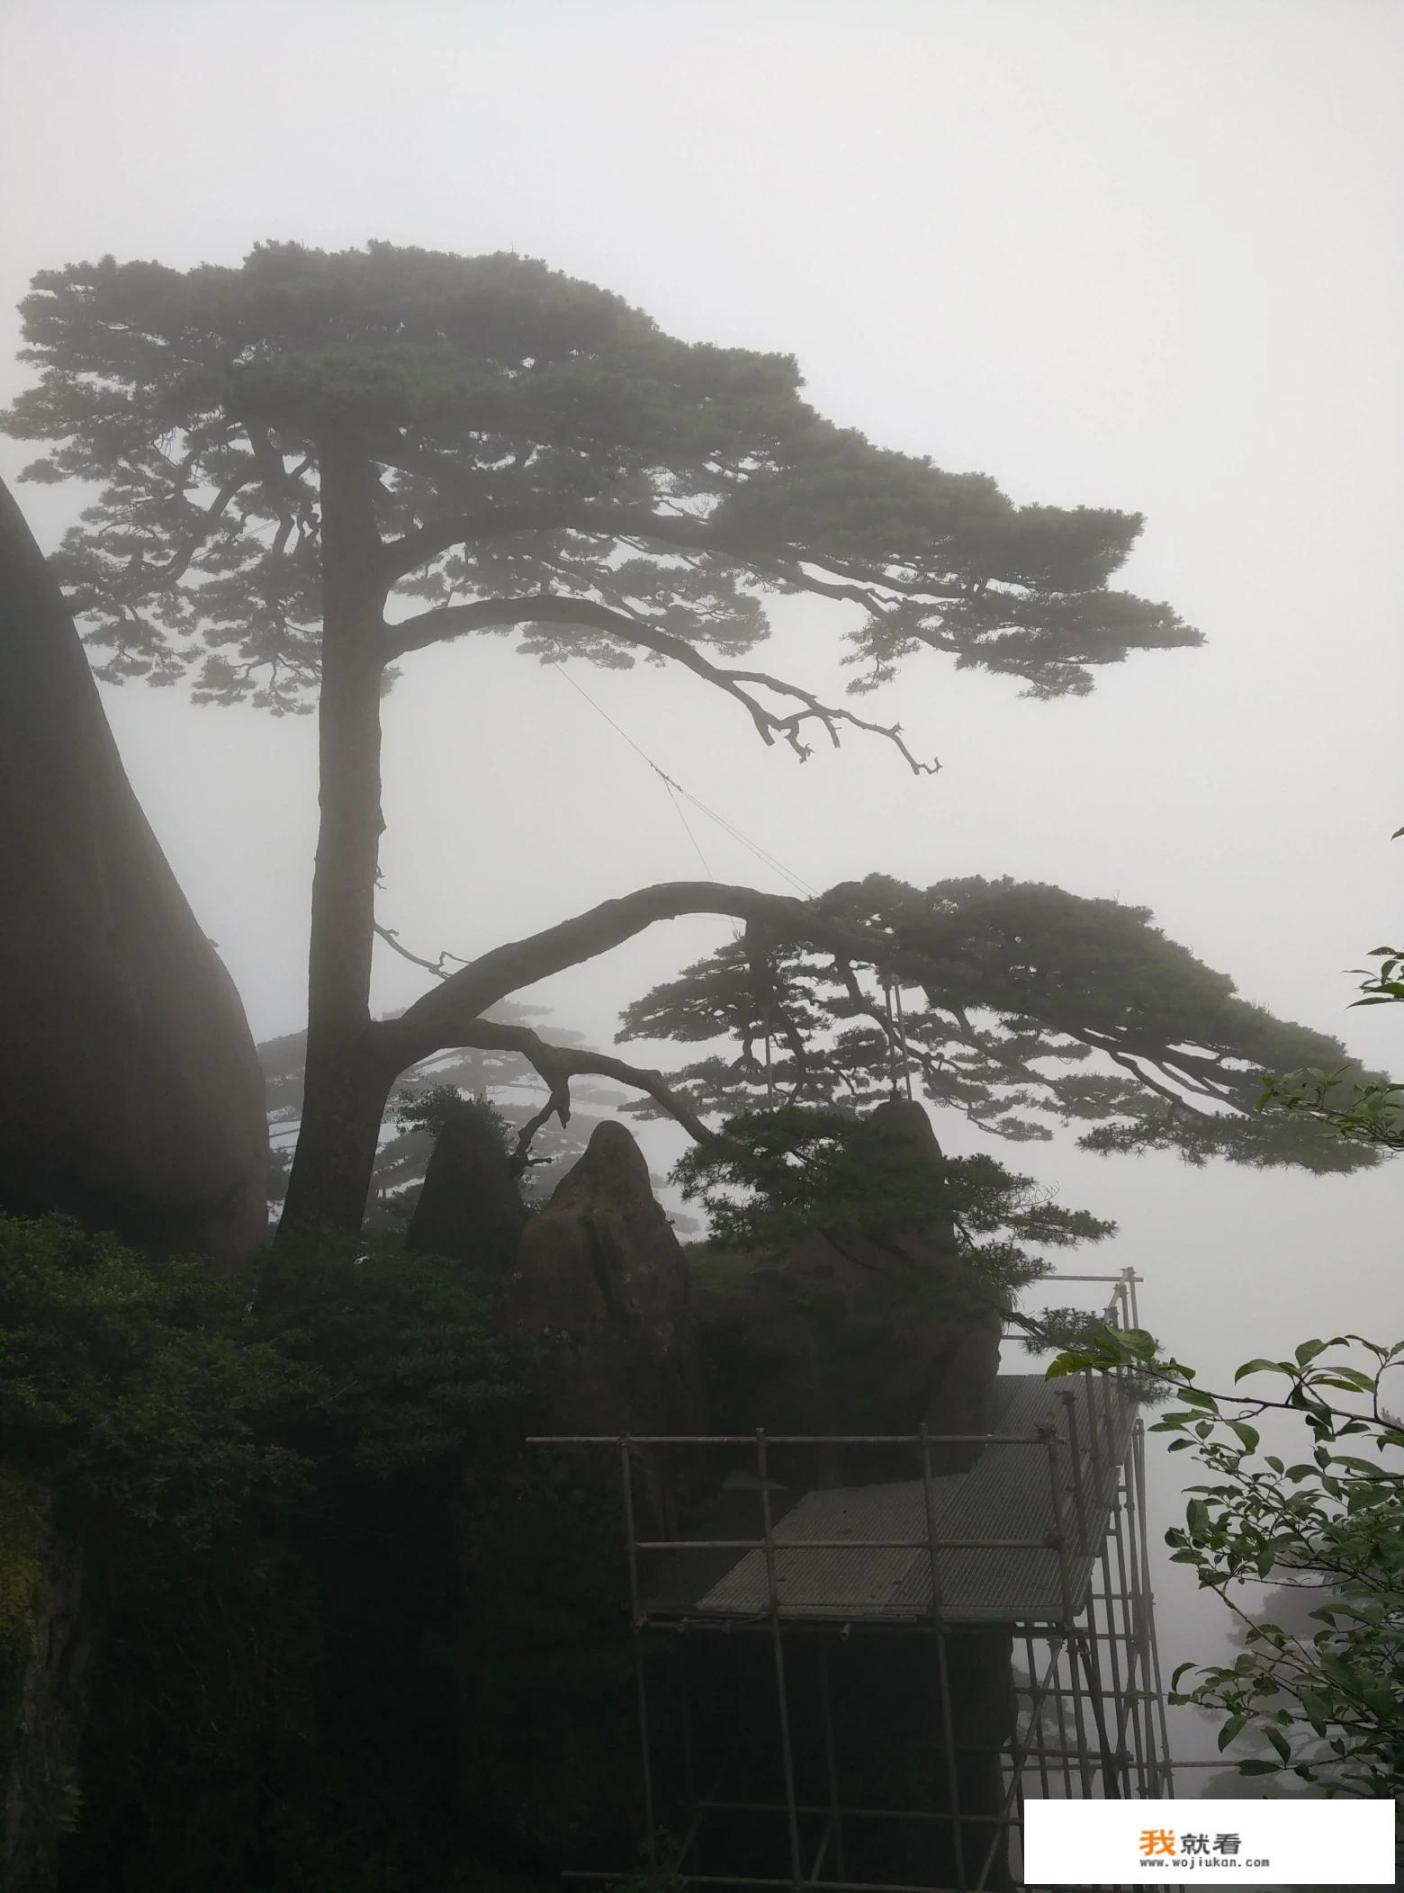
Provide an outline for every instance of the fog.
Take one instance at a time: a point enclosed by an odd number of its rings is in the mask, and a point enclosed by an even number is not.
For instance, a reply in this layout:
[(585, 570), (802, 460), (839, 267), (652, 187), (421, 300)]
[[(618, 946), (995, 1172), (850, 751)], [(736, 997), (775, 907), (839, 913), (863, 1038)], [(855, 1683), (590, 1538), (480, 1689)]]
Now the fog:
[[(1086, 4), (1082, 0), (632, 4), (619, 0), (198, 5), (11, 0), (0, 316), (7, 324), (33, 270), (99, 254), (235, 264), (262, 237), (337, 247), (376, 237), (469, 253), (511, 248), (618, 291), (678, 336), (796, 354), (819, 410), (887, 445), (995, 476), (1015, 500), (1130, 508), (1148, 523), (1119, 584), (1172, 605), (1207, 635), (1204, 650), (1138, 656), (1105, 672), (1090, 699), (1033, 704), (1010, 683), (915, 659), (870, 710), (944, 768), (922, 779), (860, 733), (806, 762), (760, 745), (744, 713), (691, 677), (648, 669), (571, 674), (670, 774), (815, 886), (877, 870), (923, 885), (954, 874), (1011, 875), (1150, 906), (1165, 930), (1278, 1014), (1339, 1034), (1368, 1063), (1404, 1066), (1393, 1009), (1349, 1012), (1353, 966), (1399, 929), (1404, 789), (1399, 766), (1404, 275), (1397, 106), (1404, 14), (1389, 2)], [(418, 953), (471, 955), (638, 884), (697, 873), (693, 843), (648, 766), (568, 683), (491, 638), (415, 657), (388, 703), (383, 919)], [(1237, 1360), (1343, 1327), (1391, 1338), (1400, 1330), (1400, 1170), (1325, 1179), (1083, 1155), (1065, 1138), (1002, 1153), (1120, 1225), (1114, 1241), (1070, 1266), (1139, 1269), (1146, 1323), (1218, 1385)], [(131, 777), (207, 932), (219, 943), (260, 1038), (301, 1025), (315, 803), (315, 728), (133, 686), (104, 696)], [(718, 925), (680, 922), (529, 996), (605, 1045), (622, 1004), (726, 934)], [(780, 600), (767, 667), (835, 693), (844, 607)], [(1165, 1568), (1160, 1641), (1168, 1663), (1207, 1653), (1220, 1619)], [(785, 884), (701, 819), (695, 835), (718, 879)], [(77, 514), (72, 491), (29, 486), (18, 495), (48, 542)], [(422, 990), (422, 974), (387, 955), (376, 998), (388, 1010)], [(1165, 1522), (1175, 1516), (1178, 1461), (1154, 1465)], [(7, 479), (29, 456), (7, 440), (0, 458)], [(26, 380), (4, 347), (5, 398)], [(662, 1127), (647, 1134), (656, 1161), (676, 1146)]]

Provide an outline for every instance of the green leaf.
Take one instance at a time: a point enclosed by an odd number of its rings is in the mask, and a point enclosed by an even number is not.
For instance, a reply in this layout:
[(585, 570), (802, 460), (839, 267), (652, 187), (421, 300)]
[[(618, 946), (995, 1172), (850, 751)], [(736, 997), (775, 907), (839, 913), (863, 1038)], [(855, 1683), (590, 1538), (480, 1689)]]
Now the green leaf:
[(1230, 1717), (1221, 1728), (1218, 1734), (1217, 1743), (1219, 1751), (1223, 1752), (1226, 1748), (1242, 1731), (1247, 1725), (1250, 1718), (1245, 1713)]
[(1374, 1377), (1363, 1372), (1345, 1367), (1332, 1367), (1329, 1371), (1313, 1375), (1310, 1382), (1314, 1386), (1325, 1386), (1349, 1392), (1373, 1393), (1375, 1385)]
[(1092, 1356), (1085, 1354), (1077, 1355), (1066, 1353), (1055, 1357), (1045, 1370), (1045, 1378), (1050, 1380), (1084, 1372), (1092, 1363)]
[(1193, 1388), (1182, 1388), (1177, 1395), (1178, 1399), (1190, 1406), (1202, 1411), (1217, 1412), (1217, 1404), (1213, 1396)]
[(1272, 1372), (1293, 1374), (1295, 1370), (1291, 1363), (1270, 1360), (1259, 1357), (1243, 1364), (1235, 1371), (1234, 1377), (1234, 1385), (1249, 1375), (1258, 1372)]

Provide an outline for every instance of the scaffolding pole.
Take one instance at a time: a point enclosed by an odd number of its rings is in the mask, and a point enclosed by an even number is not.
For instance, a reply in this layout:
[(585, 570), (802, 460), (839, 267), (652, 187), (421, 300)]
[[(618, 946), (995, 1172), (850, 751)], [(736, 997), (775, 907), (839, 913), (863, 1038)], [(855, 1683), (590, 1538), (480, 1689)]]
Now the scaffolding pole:
[[(542, 1448), (612, 1449), (621, 1487), (645, 1833), (651, 1861), (677, 1815), (668, 1863), (682, 1886), (834, 1893), (985, 1893), (1005, 1848), (1021, 1839), (1025, 1800), (1174, 1795), (1174, 1782), (1153, 1613), (1143, 1425), (1119, 1374), (1049, 1391), (1049, 1404), (1008, 1408), (1048, 1422), (983, 1434), (833, 1435), (544, 1436), (528, 1443)], [(934, 1689), (935, 1742), (897, 1737), (940, 1753), (912, 1774), (914, 1806), (874, 1806), (845, 1792), (846, 1756), (836, 1734), (833, 1658), (838, 1650), (867, 1639), (918, 1639)], [(746, 1792), (765, 1749), (732, 1750), (714, 1706), (704, 1712), (699, 1752), (691, 1632), (703, 1631), (769, 1646), (780, 1795)], [(761, 1534), (684, 1537), (668, 1471), (705, 1448), (753, 1454)], [(823, 1462), (834, 1448), (916, 1449), (920, 1484), (886, 1481), (886, 1490), (918, 1499), (879, 1497), (866, 1515), (879, 1525), (910, 1522), (917, 1530), (856, 1532), (866, 1488), (804, 1487), (777, 1512), (772, 1452), (778, 1447)], [(993, 1463), (988, 1456), (1034, 1451), (1043, 1467), (1043, 1509), (1012, 1514), (1002, 1532), (998, 1512), (944, 1512), (971, 1473), (936, 1475), (935, 1448), (978, 1447), (977, 1469)], [(1011, 1723), (960, 1728), (954, 1655), (960, 1639), (994, 1635), (1028, 1669), (1025, 1683), (1010, 1677)], [(650, 1593), (648, 1559), (691, 1556), (711, 1559), (700, 1594)], [(1063, 1278), (1110, 1283), (1109, 1325), (1136, 1327), (1138, 1275), (1129, 1269), (1113, 1276)], [(736, 1847), (736, 1820), (756, 1822), (759, 1874), (723, 1871)], [(661, 1649), (677, 1656), (676, 1696), (664, 1695), (657, 1729), (650, 1692)], [(1045, 1599), (1036, 1610), (981, 1603), (982, 1572), (1004, 1573), (990, 1595)], [(864, 1865), (928, 1868), (942, 1861), (935, 1878), (862, 1878)], [(606, 1886), (621, 1873), (592, 1868), (563, 1875), (572, 1884)], [(882, 1830), (910, 1835), (886, 1852), (869, 1838)], [(812, 1650), (791, 1674), (789, 1645), (807, 1639)], [(870, 1573), (847, 1603), (847, 1570)], [(960, 1675), (978, 1672), (982, 1644), (967, 1653)], [(723, 1584), (714, 1578), (719, 1556), (731, 1558)], [(635, 1492), (640, 1472), (647, 1496), (642, 1518)], [(795, 1729), (804, 1730), (803, 1782)]]

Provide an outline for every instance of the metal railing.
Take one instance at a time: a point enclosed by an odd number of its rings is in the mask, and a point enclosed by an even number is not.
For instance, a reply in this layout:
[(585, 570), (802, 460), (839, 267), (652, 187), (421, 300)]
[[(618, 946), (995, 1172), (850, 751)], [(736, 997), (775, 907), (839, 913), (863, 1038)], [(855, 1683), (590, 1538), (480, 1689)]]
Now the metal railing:
[[(923, 1427), (911, 1435), (753, 1435), (537, 1436), (528, 1443), (540, 1449), (614, 1452), (619, 1476), (639, 1724), (642, 1814), (651, 1858), (661, 1842), (660, 1793), (653, 1749), (650, 1658), (683, 1647), (696, 1633), (761, 1634), (770, 1642), (781, 1795), (698, 1793), (689, 1746), (683, 1787), (669, 1798), (667, 1817), (684, 1823), (668, 1865), (686, 1887), (826, 1889), (826, 1893), (980, 1893), (1003, 1874), (1004, 1852), (1020, 1833), (1025, 1798), (1168, 1797), (1174, 1790), (1148, 1573), (1143, 1426), (1109, 1376), (1088, 1377), (1055, 1395), (1056, 1420), (1025, 1432), (937, 1435)], [(937, 1684), (935, 1740), (944, 1806), (892, 1808), (851, 1803), (842, 1795), (829, 1682), (829, 1643), (868, 1633), (934, 1639)], [(772, 1454), (845, 1449), (919, 1454), (923, 1529), (909, 1537), (792, 1537), (774, 1515)], [(1047, 1471), (1050, 1527), (1039, 1536), (943, 1536), (936, 1449), (978, 1449), (979, 1453), (1041, 1448)], [(635, 1480), (645, 1460), (656, 1493), (667, 1456), (709, 1451), (752, 1454), (760, 1527), (758, 1536), (685, 1537), (641, 1530)], [(929, 1593), (897, 1614), (862, 1603), (827, 1605), (821, 1617), (784, 1590), (782, 1560), (823, 1552), (865, 1553), (924, 1552)], [(950, 1664), (956, 1638), (1003, 1630), (1025, 1662), (1013, 1735), (999, 1744), (963, 1741)], [(950, 1556), (966, 1552), (1049, 1553), (1057, 1573), (1053, 1607), (978, 1618), (952, 1607)], [(945, 1831), (947, 1874), (938, 1883), (844, 1878), (854, 1831), (884, 1822)], [(745, 1614), (707, 1606), (705, 1591), (661, 1600), (648, 1592), (647, 1561), (721, 1553), (752, 1561), (764, 1575), (763, 1607)], [(824, 1779), (821, 1799), (802, 1790), (797, 1771), (788, 1664), (797, 1635), (816, 1646)], [(779, 1824), (783, 1871), (757, 1874), (704, 1871), (701, 1858), (709, 1821), (739, 1817)], [(962, 1806), (961, 1760), (993, 1757), (1002, 1781), (998, 1806)], [(1044, 1278), (1114, 1285), (1104, 1320), (1117, 1327), (1138, 1326), (1135, 1274)], [(563, 1875), (569, 1883), (609, 1886), (625, 1872), (581, 1869)], [(683, 1666), (684, 1718), (687, 1714), (687, 1664)]]

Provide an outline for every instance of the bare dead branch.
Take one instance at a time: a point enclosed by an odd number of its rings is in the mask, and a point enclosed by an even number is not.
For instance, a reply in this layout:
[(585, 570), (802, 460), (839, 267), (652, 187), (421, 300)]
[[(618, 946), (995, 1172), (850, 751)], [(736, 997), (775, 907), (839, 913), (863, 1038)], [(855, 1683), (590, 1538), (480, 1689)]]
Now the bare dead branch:
[(641, 1068), (615, 1057), (584, 1048), (568, 1048), (550, 1044), (528, 1027), (478, 1018), (454, 1037), (454, 1047), (514, 1051), (528, 1061), (546, 1083), (550, 1095), (546, 1106), (531, 1121), (528, 1134), (518, 1140), (517, 1155), (524, 1159), (532, 1137), (554, 1115), (564, 1127), (570, 1119), (569, 1083), (573, 1077), (600, 1076), (646, 1094), (700, 1143), (714, 1141), (715, 1135), (690, 1106), (669, 1087), (661, 1073)]
[[(801, 724), (812, 719), (822, 722), (835, 746), (839, 744), (838, 724), (846, 723), (890, 741), (914, 773), (936, 773), (940, 763), (924, 764), (913, 757), (902, 738), (900, 725), (886, 727), (865, 720), (844, 709), (824, 705), (807, 690), (759, 672), (732, 670), (716, 666), (688, 641), (663, 629), (653, 620), (592, 602), (545, 593), (525, 597), (488, 599), (432, 609), (389, 627), (383, 647), (387, 664), (413, 652), (476, 631), (537, 623), (594, 629), (681, 665), (741, 703), (767, 746), (781, 738), (802, 761), (811, 753), (798, 734)], [(752, 683), (796, 699), (805, 707), (787, 716), (772, 712), (745, 687)]]
[(883, 726), (859, 717), (847, 709), (825, 705), (805, 689), (761, 672), (734, 671), (729, 674), (739, 683), (753, 683), (799, 699), (806, 707), (786, 718), (775, 719), (773, 725), (803, 758), (811, 752), (798, 743), (797, 733), (800, 724), (809, 719), (818, 720), (826, 730), (834, 748), (840, 747), (839, 723), (846, 723), (863, 731), (879, 735), (892, 742), (915, 774), (938, 774), (942, 766), (938, 758), (926, 764), (912, 756), (903, 738), (901, 724)]
[(431, 961), (412, 952), (401, 943), (396, 930), (387, 928), (375, 921), (374, 932), (402, 958), (428, 971), (441, 980), (450, 977), (446, 962), (453, 961), (461, 966), (469, 963), (461, 957), (444, 950), (435, 961)]
[(563, 1125), (568, 1122), (570, 1113), (570, 1099), (568, 1086), (563, 1086), (558, 1090), (552, 1090), (545, 1105), (521, 1126), (508, 1164), (512, 1175), (519, 1175), (531, 1164), (530, 1151), (536, 1136), (550, 1120), (552, 1116), (557, 1116)]

